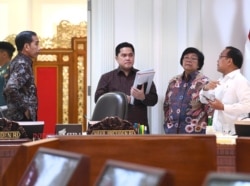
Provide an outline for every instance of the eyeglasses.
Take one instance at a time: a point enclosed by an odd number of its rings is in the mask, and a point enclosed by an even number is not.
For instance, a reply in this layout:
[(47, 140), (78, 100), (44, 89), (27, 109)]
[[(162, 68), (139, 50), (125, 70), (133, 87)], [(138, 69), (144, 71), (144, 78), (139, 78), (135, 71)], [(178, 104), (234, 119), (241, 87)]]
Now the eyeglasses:
[(186, 56), (187, 57), (182, 58), (185, 60), (196, 61), (198, 60), (198, 58), (192, 57), (190, 58)]

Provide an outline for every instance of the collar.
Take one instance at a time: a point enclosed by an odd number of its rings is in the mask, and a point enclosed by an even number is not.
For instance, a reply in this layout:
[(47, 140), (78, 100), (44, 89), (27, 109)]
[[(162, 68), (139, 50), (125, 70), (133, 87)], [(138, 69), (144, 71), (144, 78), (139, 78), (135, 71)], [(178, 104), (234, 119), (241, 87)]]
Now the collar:
[(182, 79), (186, 81), (189, 81), (195, 79), (195, 78), (199, 73), (199, 71), (195, 71), (189, 74), (187, 78), (185, 78), (185, 70), (182, 75)]
[[(135, 74), (138, 70), (132, 67), (129, 73), (129, 76), (131, 74)], [(124, 74), (124, 73), (119, 66), (116, 70), (118, 75), (120, 74)]]
[(230, 77), (230, 79), (234, 78), (237, 74), (240, 74), (240, 69), (235, 69), (237, 70), (234, 70), (231, 72), (225, 75), (222, 79), (229, 79)]
[(9, 63), (9, 62), (5, 63), (4, 65), (0, 66), (0, 69), (4, 69), (8, 67)]

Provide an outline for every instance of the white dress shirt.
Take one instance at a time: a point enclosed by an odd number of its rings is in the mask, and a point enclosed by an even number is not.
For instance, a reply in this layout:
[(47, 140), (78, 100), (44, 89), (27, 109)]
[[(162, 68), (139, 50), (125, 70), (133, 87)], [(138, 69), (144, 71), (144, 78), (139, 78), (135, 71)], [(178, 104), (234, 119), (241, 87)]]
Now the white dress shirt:
[(211, 97), (215, 96), (215, 98), (221, 101), (224, 105), (224, 110), (215, 110), (213, 118), (213, 126), (216, 132), (221, 132), (219, 133), (234, 135), (235, 133), (235, 128), (234, 124), (236, 120), (239, 120), (247, 116), (248, 113), (250, 113), (250, 85), (248, 81), (241, 73), (239, 69), (238, 69), (231, 72), (225, 76), (219, 79), (220, 84), (213, 90), (206, 91), (202, 90), (200, 92), (200, 99), (202, 103), (208, 103), (205, 97), (211, 98)]

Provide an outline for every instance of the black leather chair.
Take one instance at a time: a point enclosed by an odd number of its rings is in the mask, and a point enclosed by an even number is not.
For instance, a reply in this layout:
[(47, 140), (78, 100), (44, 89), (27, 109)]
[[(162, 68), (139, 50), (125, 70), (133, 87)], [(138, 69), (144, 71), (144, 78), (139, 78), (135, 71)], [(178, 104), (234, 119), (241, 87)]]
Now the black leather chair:
[(126, 94), (122, 92), (109, 92), (107, 93), (102, 95), (97, 101), (92, 115), (91, 121), (99, 121), (105, 118), (106, 117), (116, 116), (124, 120), (126, 120), (127, 115), (128, 103)]

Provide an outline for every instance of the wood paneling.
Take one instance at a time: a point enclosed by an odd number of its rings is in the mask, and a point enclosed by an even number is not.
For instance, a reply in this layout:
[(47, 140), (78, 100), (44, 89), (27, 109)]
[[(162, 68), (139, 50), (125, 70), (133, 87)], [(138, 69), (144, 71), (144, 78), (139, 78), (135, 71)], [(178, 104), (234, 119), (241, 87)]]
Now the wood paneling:
[[(33, 67), (38, 90), (38, 97), (39, 101), (38, 106), (38, 120), (45, 121), (45, 129), (44, 133), (49, 134), (53, 134), (55, 125), (57, 123), (79, 123), (83, 125), (83, 131), (86, 131), (86, 121), (84, 117), (86, 115), (87, 81), (87, 37), (82, 38), (72, 38), (72, 47), (69, 49), (62, 49), (58, 48), (54, 49), (41, 49), (38, 58), (34, 62)], [(68, 83), (64, 80), (68, 80)]]
[(239, 172), (250, 173), (250, 142), (250, 138), (248, 137), (238, 137), (236, 140), (236, 161), (236, 172)]

